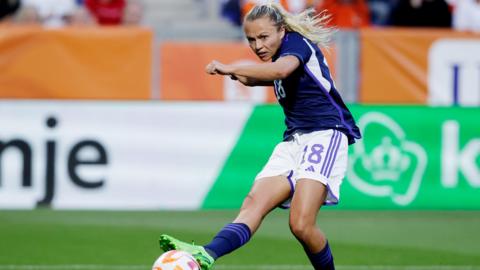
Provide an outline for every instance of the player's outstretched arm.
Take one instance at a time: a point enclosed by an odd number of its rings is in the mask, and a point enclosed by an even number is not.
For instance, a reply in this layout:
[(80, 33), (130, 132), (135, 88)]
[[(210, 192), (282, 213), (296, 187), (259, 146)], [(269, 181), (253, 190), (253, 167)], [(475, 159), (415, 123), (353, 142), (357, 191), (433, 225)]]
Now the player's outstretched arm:
[(217, 74), (233, 76), (248, 86), (250, 82), (270, 82), (288, 77), (300, 64), (300, 62), (296, 56), (288, 55), (278, 59), (278, 60), (274, 62), (246, 65), (236, 64), (228, 65), (214, 60), (206, 66), (206, 73), (213, 75)]

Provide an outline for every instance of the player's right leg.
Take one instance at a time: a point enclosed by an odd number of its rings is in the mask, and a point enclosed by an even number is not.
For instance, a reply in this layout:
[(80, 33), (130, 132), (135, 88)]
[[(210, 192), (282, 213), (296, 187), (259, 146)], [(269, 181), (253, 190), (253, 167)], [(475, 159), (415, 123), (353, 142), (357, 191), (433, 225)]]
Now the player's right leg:
[(254, 184), (250, 192), (244, 201), (237, 217), (233, 223), (228, 224), (217, 233), (210, 243), (204, 246), (198, 246), (186, 243), (167, 235), (160, 235), (160, 246), (165, 251), (174, 249), (186, 251), (192, 254), (197, 260), (203, 270), (209, 270), (216, 259), (233, 251), (239, 248), (249, 241), (250, 237), (258, 228), (264, 217), (273, 209), (288, 198), (290, 194), (290, 186), (289, 182), (285, 176), (275, 176), (258, 179)]
[(256, 232), (264, 217), (272, 210), (288, 199), (291, 194), (291, 187), (288, 178), (282, 175), (283, 176), (278, 176), (266, 177), (256, 180), (251, 190), (244, 200), (238, 215), (235, 219), (233, 223), (242, 223), (248, 226), (252, 234)]
[(214, 258), (201, 246), (186, 243), (174, 238), (174, 237), (165, 234), (161, 234), (159, 241), (160, 246), (164, 251), (175, 250), (180, 250), (185, 251), (191, 254), (196, 259), (200, 266), (202, 270), (207, 270), (212, 267), (214, 262)]

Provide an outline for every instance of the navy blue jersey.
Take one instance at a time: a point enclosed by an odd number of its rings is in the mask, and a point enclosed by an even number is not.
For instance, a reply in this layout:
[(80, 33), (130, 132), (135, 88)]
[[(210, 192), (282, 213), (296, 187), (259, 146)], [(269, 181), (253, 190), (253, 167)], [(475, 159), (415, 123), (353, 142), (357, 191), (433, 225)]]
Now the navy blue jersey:
[(349, 144), (355, 143), (355, 139), (361, 138), (359, 129), (356, 125), (352, 115), (344, 103), (337, 90), (332, 79), (323, 54), (316, 44), (296, 32), (287, 32), (278, 51), (272, 60), (275, 61), (282, 56), (292, 55), (298, 58), (301, 63), (299, 67), (285, 79), (274, 81), (274, 86), (275, 94), (280, 104), (283, 108), (285, 116), (285, 121), (287, 128), (284, 134), (284, 140), (288, 140), (293, 133), (298, 132), (309, 132), (330, 129), (335, 129), (344, 133), (348, 138)]

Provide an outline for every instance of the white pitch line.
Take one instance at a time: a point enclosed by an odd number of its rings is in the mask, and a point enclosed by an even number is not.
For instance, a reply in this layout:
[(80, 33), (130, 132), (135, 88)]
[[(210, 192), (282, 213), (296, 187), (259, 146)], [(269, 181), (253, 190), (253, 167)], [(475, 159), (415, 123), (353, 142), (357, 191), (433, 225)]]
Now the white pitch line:
[[(73, 270), (147, 270), (152, 266), (148, 265), (109, 265), (87, 264), (67, 264), (65, 265), (0, 265), (0, 270), (62, 270), (64, 269)], [(416, 265), (402, 266), (380, 265), (340, 265), (336, 266), (336, 270), (480, 270), (480, 266), (460, 265)], [(275, 265), (271, 264), (253, 265), (225, 265), (219, 264), (214, 266), (213, 270), (311, 270), (313, 266), (307, 265)]]

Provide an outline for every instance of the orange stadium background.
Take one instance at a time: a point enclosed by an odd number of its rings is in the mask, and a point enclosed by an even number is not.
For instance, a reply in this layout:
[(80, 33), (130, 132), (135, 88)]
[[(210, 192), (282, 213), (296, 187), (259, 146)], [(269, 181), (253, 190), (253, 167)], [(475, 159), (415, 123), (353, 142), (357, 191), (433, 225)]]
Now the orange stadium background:
[(1, 98), (84, 99), (151, 99), (151, 72), (153, 35), (150, 30), (137, 28), (120, 28), (102, 29), (98, 28), (76, 29), (43, 30), (39, 28), (2, 28), (0, 39), (0, 53), (2, 57), (0, 63), (0, 94)]
[(480, 38), (480, 35), (476, 34), (446, 30), (430, 29), (381, 29), (365, 28), (360, 31), (360, 69), (359, 102), (364, 103), (392, 103), (427, 104), (428, 88), (427, 79), (429, 50), (434, 42), (441, 39), (449, 39)]
[[(0, 52), (2, 56), (0, 63), (0, 94), (1, 98), (54, 99), (127, 99), (146, 100), (150, 99), (173, 100), (229, 100), (226, 96), (226, 78), (207, 75), (204, 70), (206, 64), (213, 59), (227, 63), (239, 61), (246, 63), (259, 61), (244, 42), (219, 42), (215, 43), (187, 42), (161, 42), (159, 46), (154, 42), (152, 31), (143, 28), (73, 29), (44, 30), (39, 28), (4, 28), (0, 37)], [(359, 66), (354, 69), (358, 71), (358, 97), (356, 101), (362, 103), (387, 103), (426, 104), (428, 93), (428, 54), (433, 43), (442, 39), (478, 39), (480, 35), (443, 30), (421, 29), (377, 29), (369, 28), (360, 30)], [(333, 75), (336, 78), (337, 45), (325, 53)], [(236, 82), (235, 89), (240, 92), (240, 100), (249, 100), (247, 89)], [(265, 89), (265, 96), (260, 102), (276, 102), (272, 89)], [(160, 62), (156, 68), (154, 62)]]

